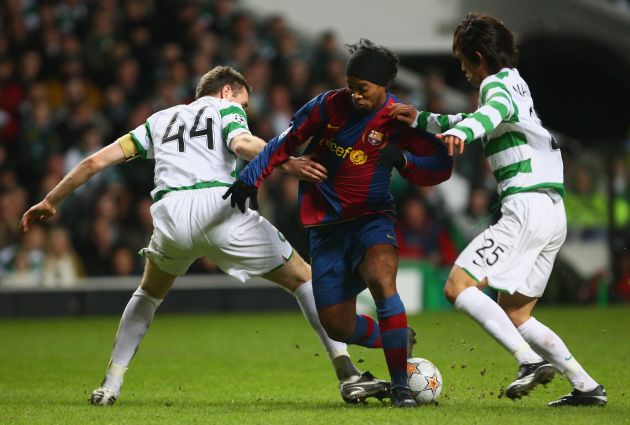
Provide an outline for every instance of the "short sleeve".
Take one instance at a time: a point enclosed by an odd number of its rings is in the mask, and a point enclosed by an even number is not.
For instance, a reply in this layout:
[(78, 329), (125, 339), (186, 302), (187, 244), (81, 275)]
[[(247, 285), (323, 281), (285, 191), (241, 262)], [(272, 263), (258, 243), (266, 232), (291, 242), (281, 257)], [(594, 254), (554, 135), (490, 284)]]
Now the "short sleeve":
[(247, 122), (247, 117), (243, 108), (235, 103), (231, 103), (227, 107), (220, 109), (222, 138), (224, 142), (229, 147), (231, 139), (242, 133), (250, 133)]
[(147, 120), (144, 124), (139, 126), (135, 129), (130, 132), (131, 137), (139, 152), (141, 157), (144, 159), (150, 158), (154, 158), (154, 147), (149, 120)]

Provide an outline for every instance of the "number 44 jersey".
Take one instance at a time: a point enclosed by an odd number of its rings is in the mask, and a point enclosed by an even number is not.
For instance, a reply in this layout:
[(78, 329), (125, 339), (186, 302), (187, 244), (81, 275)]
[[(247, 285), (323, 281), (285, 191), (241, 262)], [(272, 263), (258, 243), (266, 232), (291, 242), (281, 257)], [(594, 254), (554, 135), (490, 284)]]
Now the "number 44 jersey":
[(187, 105), (178, 105), (158, 112), (150, 116), (144, 124), (131, 131), (132, 140), (143, 158), (154, 158), (156, 162), (154, 180), (156, 188), (150, 194), (155, 202), (165, 194), (171, 191), (221, 186), (229, 187), (235, 179), (236, 155), (228, 148), (232, 138), (242, 133), (249, 133), (246, 115), (241, 105), (218, 98), (205, 96)]

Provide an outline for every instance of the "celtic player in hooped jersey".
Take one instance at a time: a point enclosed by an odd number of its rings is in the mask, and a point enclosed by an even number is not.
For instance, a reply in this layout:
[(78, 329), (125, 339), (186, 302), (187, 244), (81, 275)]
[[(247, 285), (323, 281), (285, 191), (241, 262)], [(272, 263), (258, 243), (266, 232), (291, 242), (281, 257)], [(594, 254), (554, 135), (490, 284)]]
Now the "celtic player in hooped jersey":
[[(515, 68), (517, 53), (512, 34), (502, 23), (486, 15), (470, 14), (455, 30), (453, 49), (470, 83), (480, 86), (479, 108), (473, 114), (441, 115), (416, 110), (408, 105), (393, 105), (390, 114), (407, 123), (435, 133), (446, 144), (450, 155), (463, 152), (466, 143), (481, 140), (487, 160), (497, 181), (502, 205), (502, 219), (474, 239), (457, 258), (445, 286), (445, 294), (448, 300), (475, 320), (516, 358), (520, 365), (517, 379), (506, 388), (506, 395), (513, 399), (527, 395), (536, 385), (550, 381), (557, 369), (573, 384), (573, 392), (548, 404), (552, 406), (579, 405), (605, 405), (607, 401), (606, 391), (580, 365), (557, 334), (531, 316), (531, 311), (544, 291), (556, 256), (566, 236), (566, 219), (562, 197), (564, 193), (562, 160), (558, 145), (550, 133), (544, 128), (536, 115), (529, 87)], [(478, 289), (488, 285), (499, 291), (498, 302), (494, 301)]]
[[(536, 114), (528, 85), (520, 76), (518, 70), (505, 67), (495, 74), (487, 76), (481, 83), (480, 89), (479, 108), (475, 113), (449, 116), (420, 112), (412, 126), (419, 126), (435, 133), (442, 133), (446, 136), (452, 136), (467, 143), (480, 139), (486, 157), (498, 184), (498, 191), (501, 198), (519, 192), (546, 192), (556, 199), (564, 194), (563, 177), (563, 166), (560, 150), (554, 138), (542, 125)], [(457, 145), (462, 150), (464, 144)]]
[[(369, 372), (361, 373), (350, 360), (346, 345), (329, 338), (319, 320), (313, 296), (310, 268), (274, 226), (256, 212), (237, 213), (220, 197), (235, 179), (236, 157), (251, 160), (264, 148), (265, 142), (249, 133), (245, 111), (251, 89), (241, 74), (228, 67), (216, 67), (201, 78), (196, 93), (197, 100), (187, 105), (179, 105), (153, 114), (145, 123), (81, 162), (38, 204), (30, 208), (22, 217), (21, 228), (27, 232), (30, 221), (48, 218), (56, 213), (56, 205), (92, 176), (106, 167), (139, 157), (155, 159), (155, 188), (151, 194), (155, 202), (151, 208), (154, 230), (149, 246), (140, 252), (147, 258), (145, 271), (140, 286), (133, 294), (123, 313), (115, 340), (111, 358), (103, 384), (92, 393), (91, 402), (96, 405), (113, 405), (119, 395), (127, 368), (160, 305), (177, 276), (185, 273), (193, 261), (204, 256), (212, 260), (226, 273), (243, 282), (253, 276), (261, 276), (289, 290), (296, 298), (305, 316), (326, 348), (340, 382), (339, 387), (343, 399), (349, 403), (357, 403), (369, 397), (383, 398), (388, 395), (389, 384), (372, 376)], [(303, 180), (321, 183), (326, 177), (326, 168), (306, 157), (289, 159), (283, 169)]]
[(227, 144), (240, 134), (249, 133), (246, 116), (243, 108), (240, 104), (223, 99), (210, 96), (203, 96), (190, 104), (177, 106), (157, 112), (149, 117), (145, 124), (131, 131), (130, 136), (141, 157), (155, 159), (155, 189), (150, 193), (155, 203), (169, 192), (231, 185), (235, 175), (236, 156)]

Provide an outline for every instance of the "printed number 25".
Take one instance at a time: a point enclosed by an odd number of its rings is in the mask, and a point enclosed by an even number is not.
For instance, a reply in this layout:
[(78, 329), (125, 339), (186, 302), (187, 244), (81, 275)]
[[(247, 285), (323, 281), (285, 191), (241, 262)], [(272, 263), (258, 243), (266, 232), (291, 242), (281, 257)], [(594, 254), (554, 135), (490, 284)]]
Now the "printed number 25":
[[(480, 259), (485, 262), (488, 266), (492, 266), (498, 261), (500, 254), (504, 253), (504, 249), (500, 246), (495, 246), (494, 240), (490, 238), (484, 239), (484, 246), (476, 250), (477, 255), (479, 255)], [(486, 251), (494, 247), (489, 253), (490, 254), (486, 257)], [(473, 262), (478, 265), (476, 258)]]

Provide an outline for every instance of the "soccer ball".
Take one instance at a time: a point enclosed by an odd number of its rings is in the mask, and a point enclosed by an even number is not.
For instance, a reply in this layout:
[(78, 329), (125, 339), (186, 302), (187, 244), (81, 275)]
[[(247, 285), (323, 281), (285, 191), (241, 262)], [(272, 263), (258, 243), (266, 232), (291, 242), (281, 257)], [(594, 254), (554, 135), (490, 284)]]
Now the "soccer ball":
[(407, 376), (412, 395), (418, 404), (427, 404), (432, 403), (438, 399), (442, 391), (442, 378), (441, 374), (435, 365), (428, 360), (421, 358), (411, 358), (407, 360)]

